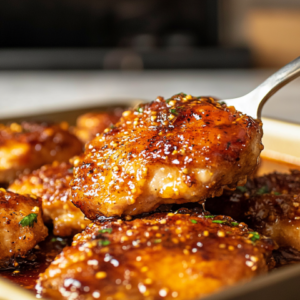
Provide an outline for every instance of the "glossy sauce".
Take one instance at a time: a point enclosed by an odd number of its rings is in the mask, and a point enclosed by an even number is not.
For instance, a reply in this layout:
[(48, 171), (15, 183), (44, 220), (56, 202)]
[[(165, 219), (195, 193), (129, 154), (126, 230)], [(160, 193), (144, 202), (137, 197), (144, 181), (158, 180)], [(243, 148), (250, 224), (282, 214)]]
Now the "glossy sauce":
[[(45, 241), (39, 244), (39, 247), (35, 247), (38, 249), (33, 249), (33, 252), (36, 256), (36, 260), (33, 262), (24, 261), (19, 264), (19, 268), (0, 271), (0, 275), (25, 288), (33, 291), (39, 274), (45, 271), (45, 270), (66, 245), (71, 245), (71, 238), (59, 238), (49, 235)], [(285, 247), (274, 251), (274, 258), (276, 262), (276, 268), (289, 264), (300, 263), (300, 251)], [(283, 162), (275, 161), (266, 159), (262, 159), (261, 165), (257, 174), (261, 175), (275, 171), (286, 172), (290, 169), (300, 169), (300, 166), (291, 165)]]

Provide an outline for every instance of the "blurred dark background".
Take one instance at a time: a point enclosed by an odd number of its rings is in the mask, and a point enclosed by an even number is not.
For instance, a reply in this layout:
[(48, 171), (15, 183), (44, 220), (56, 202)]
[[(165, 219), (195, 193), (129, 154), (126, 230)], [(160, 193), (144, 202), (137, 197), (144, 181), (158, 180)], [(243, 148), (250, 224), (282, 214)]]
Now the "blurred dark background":
[(294, 0), (133, 0), (1, 0), (0, 5), (0, 70), (21, 69), (128, 69), (183, 69), (220, 68), (280, 67), (300, 54), (300, 0)]
[(218, 0), (108, 0), (11, 0), (1, 2), (0, 19), (0, 69), (148, 69), (191, 68), (239, 68), (251, 66), (251, 59), (247, 47), (220, 47), (219, 16), (220, 4)]

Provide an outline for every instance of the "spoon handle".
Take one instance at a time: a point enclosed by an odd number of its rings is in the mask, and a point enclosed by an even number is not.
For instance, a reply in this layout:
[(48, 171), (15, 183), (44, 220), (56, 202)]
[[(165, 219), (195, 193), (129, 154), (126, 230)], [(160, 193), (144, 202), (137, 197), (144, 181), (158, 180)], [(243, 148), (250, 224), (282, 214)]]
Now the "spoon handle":
[(234, 99), (222, 100), (229, 105), (233, 105), (238, 110), (251, 116), (255, 118), (261, 119), (261, 113), (263, 106), (269, 98), (273, 95), (280, 89), (288, 83), (299, 76), (300, 76), (300, 56), (289, 63), (272, 75), (256, 88), (252, 91), (246, 95), (242, 97)]

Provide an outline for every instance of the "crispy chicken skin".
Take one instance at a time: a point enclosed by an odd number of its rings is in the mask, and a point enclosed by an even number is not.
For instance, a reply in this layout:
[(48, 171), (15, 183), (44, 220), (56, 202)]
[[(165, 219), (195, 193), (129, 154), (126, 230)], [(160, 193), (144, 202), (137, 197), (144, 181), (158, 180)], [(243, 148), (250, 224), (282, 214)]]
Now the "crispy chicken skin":
[(69, 163), (61, 163), (55, 162), (51, 165), (46, 165), (39, 169), (29, 174), (23, 174), (9, 186), (9, 190), (22, 194), (32, 194), (42, 198), (42, 207), (45, 221), (49, 221), (52, 220), (54, 226), (53, 231), (54, 234), (60, 236), (70, 236), (82, 231), (91, 221), (85, 219), (83, 214), (71, 201), (71, 193), (69, 183), (73, 176), (73, 166)]
[(74, 300), (97, 299), (198, 299), (240, 281), (246, 281), (258, 274), (264, 273), (268, 270), (267, 262), (275, 245), (271, 240), (261, 236), (255, 240), (245, 224), (237, 225), (231, 217), (218, 216), (214, 218), (205, 217), (203, 213), (195, 212), (182, 208), (177, 214), (171, 213), (158, 213), (131, 221), (113, 220), (91, 225), (83, 232), (74, 237), (73, 246), (65, 248), (45, 272), (40, 277), (37, 288), (41, 295), (55, 299), (70, 299)]
[(84, 144), (92, 140), (98, 133), (102, 133), (105, 129), (119, 121), (123, 110), (119, 108), (107, 113), (108, 112), (93, 112), (82, 115), (78, 118), (76, 122), (76, 126), (74, 129), (74, 133)]
[(9, 126), (0, 125), (0, 182), (9, 182), (15, 179), (19, 173), (26, 169), (27, 170), (32, 170), (38, 168), (44, 164), (51, 163), (56, 160), (59, 161), (66, 161), (73, 156), (82, 153), (82, 144), (76, 137), (68, 131), (68, 125), (65, 123), (54, 125), (48, 125), (45, 123), (39, 123), (41, 124), (24, 122), (21, 125), (14, 123)]
[(153, 210), (160, 205), (170, 203), (202, 202), (207, 198), (222, 194), (223, 189), (229, 187), (235, 187), (237, 183), (245, 182), (248, 175), (253, 173), (257, 166), (260, 153), (263, 147), (261, 143), (262, 132), (261, 123), (237, 111), (232, 107), (227, 107), (216, 102), (213, 98), (195, 97), (183, 94), (178, 94), (167, 100), (161, 97), (148, 104), (141, 105), (136, 109), (123, 112), (123, 116), (113, 129), (108, 129), (102, 134), (93, 139), (86, 147), (85, 153), (75, 162), (73, 187), (72, 188), (73, 203), (80, 208), (89, 219), (96, 220), (100, 215), (110, 216), (135, 215)]
[[(42, 216), (41, 203), (40, 199), (20, 195), (0, 189), (0, 268), (5, 268), (11, 265), (18, 265), (13, 259), (20, 257), (24, 257), (28, 251), (32, 249), (36, 244), (45, 239), (48, 234), (47, 228), (44, 224)], [(32, 213), (36, 214), (36, 221), (32, 222), (31, 226), (25, 224), (27, 223), (19, 224), (23, 219)]]
[(281, 246), (293, 247), (300, 251), (300, 171), (296, 170), (292, 170), (289, 174), (284, 174), (274, 173), (259, 177), (249, 180), (244, 187), (240, 187), (235, 192), (226, 194), (221, 197), (207, 200), (206, 204), (206, 208), (217, 214), (222, 213), (233, 217), (238, 220), (246, 222), (248, 225), (264, 235), (269, 236)]

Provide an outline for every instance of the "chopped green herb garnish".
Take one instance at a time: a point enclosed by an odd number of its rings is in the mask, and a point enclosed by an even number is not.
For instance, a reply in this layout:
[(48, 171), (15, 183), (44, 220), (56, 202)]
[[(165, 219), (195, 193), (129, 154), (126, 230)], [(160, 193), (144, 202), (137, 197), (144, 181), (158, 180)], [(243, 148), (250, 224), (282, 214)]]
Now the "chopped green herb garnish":
[(218, 103), (222, 105), (227, 104), (223, 101), (218, 101)]
[(256, 232), (248, 232), (253, 235), (250, 239), (253, 243), (260, 239), (260, 235)]
[(212, 223), (216, 223), (221, 224), (225, 223), (228, 221), (220, 220), (213, 220)]
[(229, 234), (233, 233), (230, 231), (225, 232), (228, 234)]
[(216, 216), (212, 215), (206, 215), (203, 217), (208, 218), (214, 218)]
[(172, 99), (170, 98), (171, 99), (167, 99), (164, 101), (168, 104)]
[(51, 242), (60, 242), (62, 246), (63, 245), (66, 245), (67, 244), (66, 241), (61, 238), (57, 237), (53, 237), (51, 240)]
[(175, 211), (174, 214), (178, 214), (179, 209)]
[(34, 213), (32, 213), (28, 215), (22, 219), (19, 223), (23, 227), (27, 226), (29, 227), (33, 227), (35, 222), (36, 224), (37, 222), (37, 218), (38, 214)]
[(111, 129), (112, 129), (116, 128), (114, 124), (112, 124), (108, 127)]
[(236, 189), (241, 192), (243, 193), (247, 192), (247, 188), (244, 186), (237, 186)]
[(193, 219), (190, 219), (190, 220), (193, 224), (197, 224), (197, 221)]
[(177, 95), (181, 95), (182, 97), (182, 94), (185, 98), (187, 95), (187, 94), (180, 92), (182, 93), (175, 94)]
[(99, 230), (100, 235), (101, 234), (104, 233), (109, 233), (109, 234), (112, 232), (112, 228), (107, 228)]
[(102, 246), (108, 246), (110, 243), (110, 241), (108, 240), (99, 240), (98, 244)]
[(170, 109), (169, 111), (174, 115), (178, 115), (178, 111), (175, 109)]
[(156, 239), (155, 238), (154, 243), (161, 243), (162, 240), (160, 239)]
[(257, 190), (256, 194), (260, 195), (264, 194), (269, 193), (269, 189), (268, 186), (263, 186), (263, 187)]
[(143, 109), (144, 111), (143, 107), (138, 107), (137, 109), (138, 113), (143, 113)]
[(282, 194), (278, 192), (274, 192), (274, 195), (280, 195)]
[(231, 222), (231, 225), (236, 226), (240, 225), (239, 224), (238, 222)]

